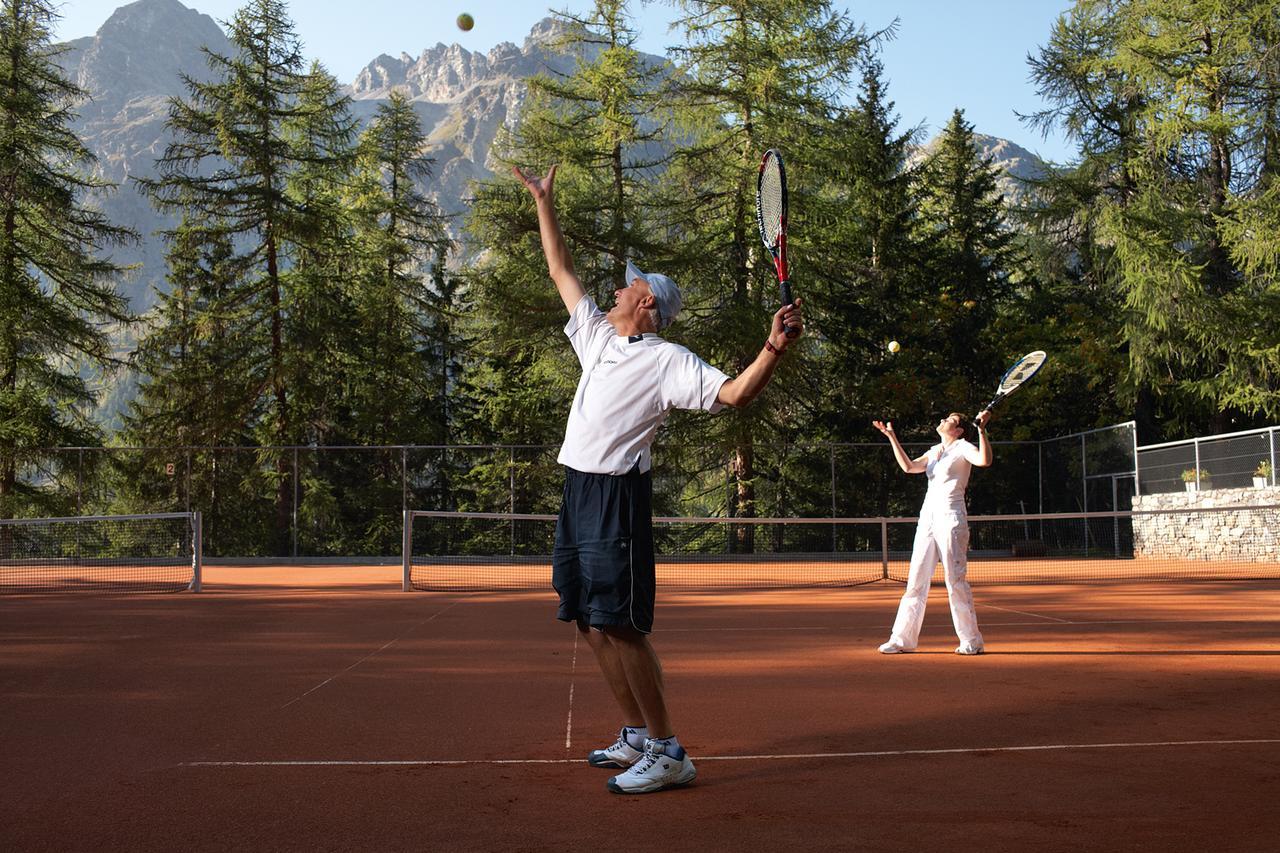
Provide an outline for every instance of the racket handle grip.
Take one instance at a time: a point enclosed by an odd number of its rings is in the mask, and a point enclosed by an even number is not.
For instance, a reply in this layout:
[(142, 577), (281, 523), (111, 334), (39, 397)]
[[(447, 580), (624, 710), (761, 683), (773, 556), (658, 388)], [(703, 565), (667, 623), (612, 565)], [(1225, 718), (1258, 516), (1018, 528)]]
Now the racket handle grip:
[[(779, 282), (781, 301), (782, 305), (785, 306), (793, 304), (793, 300), (789, 280), (784, 279)], [(784, 326), (787, 337), (792, 338), (796, 337), (801, 331), (797, 328), (789, 326)]]

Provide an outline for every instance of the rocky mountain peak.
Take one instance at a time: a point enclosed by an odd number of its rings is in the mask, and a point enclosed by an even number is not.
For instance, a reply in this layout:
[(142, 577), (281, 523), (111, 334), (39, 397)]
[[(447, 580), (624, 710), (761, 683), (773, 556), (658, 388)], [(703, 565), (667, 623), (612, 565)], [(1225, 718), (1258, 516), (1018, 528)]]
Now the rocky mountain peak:
[(134, 98), (176, 94), (181, 91), (180, 71), (203, 71), (204, 63), (200, 48), (206, 46), (225, 53), (228, 41), (217, 23), (210, 17), (183, 5), (177, 0), (138, 0), (117, 9), (92, 38), (76, 40), (61, 59), (64, 68), (92, 97), (93, 111), (109, 115)]
[[(234, 50), (216, 21), (176, 0), (137, 0), (118, 9), (94, 36), (69, 43), (59, 59), (67, 73), (89, 92), (91, 100), (79, 106), (75, 131), (98, 156), (98, 173), (123, 185), (103, 200), (103, 210), (111, 219), (135, 228), (145, 237), (140, 248), (120, 251), (116, 260), (142, 265), (128, 289), (136, 307), (146, 307), (153, 299), (153, 288), (164, 287), (163, 244), (154, 234), (167, 223), (127, 180), (131, 177), (154, 174), (155, 162), (170, 141), (165, 128), (169, 97), (186, 95), (181, 75), (206, 80), (210, 72), (201, 47), (229, 56)], [(524, 80), (533, 74), (570, 73), (579, 58), (565, 51), (564, 38), (574, 25), (546, 17), (533, 26), (521, 46), (505, 41), (486, 52), (470, 51), (457, 44), (436, 43), (416, 55), (383, 53), (365, 65), (348, 88), (355, 117), (367, 122), (392, 91), (399, 90), (412, 102), (427, 140), (426, 153), (436, 162), (423, 190), (447, 214), (464, 214), (474, 180), (489, 178), (499, 166), (491, 152), (501, 132), (516, 125), (528, 92)], [(993, 154), (1009, 175), (1026, 177), (1043, 167), (1034, 155), (1006, 140), (974, 134), (980, 152)], [(1016, 182), (1005, 176), (1005, 191), (1014, 196), (1018, 190)], [(600, 46), (578, 47), (589, 58)], [(653, 55), (644, 61), (657, 65), (666, 61)]]

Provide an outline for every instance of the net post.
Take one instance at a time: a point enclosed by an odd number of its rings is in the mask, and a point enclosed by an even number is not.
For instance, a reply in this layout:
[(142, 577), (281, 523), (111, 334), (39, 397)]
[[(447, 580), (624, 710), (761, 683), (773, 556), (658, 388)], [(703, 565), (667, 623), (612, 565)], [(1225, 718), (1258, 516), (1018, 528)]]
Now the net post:
[(1140, 495), (1140, 475), (1139, 458), (1135, 420), (1132, 424), (1130, 432), (1131, 440), (1133, 464), (1133, 480), (1134, 496)]
[(199, 593), (202, 589), (202, 573), (203, 553), (202, 530), (202, 514), (199, 510), (192, 513), (193, 541), (193, 577), (190, 587), (190, 592)]
[(884, 517), (879, 520), (881, 532), (882, 556), (882, 580), (889, 580), (888, 559), (888, 553), (887, 530), (888, 522)]
[(1273, 427), (1272, 429), (1268, 430), (1271, 468), (1271, 485), (1276, 485), (1278, 481), (1277, 479), (1278, 475), (1276, 470), (1277, 466), (1276, 431)]
[(412, 510), (404, 509), (403, 514), (402, 545), (402, 591), (412, 591), (411, 580), (411, 553), (412, 531)]

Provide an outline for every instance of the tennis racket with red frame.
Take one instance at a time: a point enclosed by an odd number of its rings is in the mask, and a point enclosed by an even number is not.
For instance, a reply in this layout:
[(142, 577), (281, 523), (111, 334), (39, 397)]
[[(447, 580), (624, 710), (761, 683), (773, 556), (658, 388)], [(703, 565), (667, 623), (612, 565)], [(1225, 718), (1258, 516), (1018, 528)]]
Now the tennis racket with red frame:
[[(788, 202), (785, 169), (781, 155), (775, 148), (765, 152), (760, 167), (757, 186), (757, 216), (762, 242), (771, 255), (778, 278), (782, 305), (792, 305), (792, 298), (787, 261), (786, 239)], [(793, 338), (800, 333), (798, 328), (786, 327), (786, 335)]]
[(1007, 370), (998, 384), (997, 391), (995, 395), (979, 414), (990, 411), (997, 404), (1020, 387), (1040, 370), (1048, 358), (1044, 351), (1034, 351), (1025, 355)]

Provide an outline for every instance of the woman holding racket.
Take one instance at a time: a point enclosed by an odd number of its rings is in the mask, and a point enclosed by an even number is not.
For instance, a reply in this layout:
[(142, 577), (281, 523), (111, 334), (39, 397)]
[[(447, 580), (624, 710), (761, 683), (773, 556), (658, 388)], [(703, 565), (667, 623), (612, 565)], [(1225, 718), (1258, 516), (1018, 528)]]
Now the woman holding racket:
[(938, 561), (942, 561), (954, 626), (960, 642), (955, 652), (964, 655), (982, 654), (984, 642), (977, 624), (971, 589), (966, 579), (969, 535), (965, 498), (971, 467), (989, 467), (993, 458), (985, 427), (991, 413), (986, 409), (971, 422), (964, 414), (953, 413), (941, 419), (936, 428), (941, 441), (915, 460), (909, 459), (890, 422), (873, 421), (873, 425), (889, 439), (896, 460), (905, 473), (927, 475), (928, 487), (921, 510), (906, 587), (889, 640), (878, 648), (882, 654), (912, 653), (917, 646), (933, 572)]

